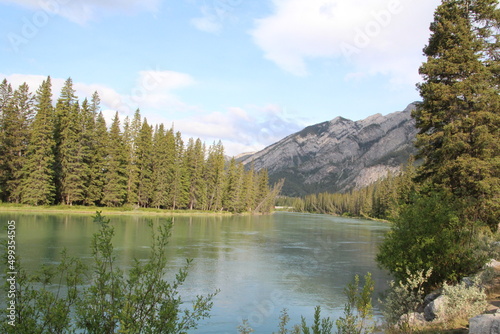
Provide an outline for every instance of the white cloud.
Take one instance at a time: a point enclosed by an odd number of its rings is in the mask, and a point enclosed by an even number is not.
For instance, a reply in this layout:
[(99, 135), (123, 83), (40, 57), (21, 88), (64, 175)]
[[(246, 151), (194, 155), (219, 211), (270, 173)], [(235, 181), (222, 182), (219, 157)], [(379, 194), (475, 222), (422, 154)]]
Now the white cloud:
[(254, 107), (243, 108), (235, 107), (229, 108), (224, 112), (216, 112), (179, 119), (175, 121), (175, 128), (180, 130), (184, 134), (189, 137), (202, 137), (210, 143), (221, 139), (227, 151), (226, 154), (233, 155), (246, 152), (258, 151), (269, 145), (278, 141), (290, 134), (302, 129), (305, 125), (303, 121), (291, 115), (275, 104), (262, 107)]
[(202, 13), (201, 17), (194, 18), (190, 20), (190, 23), (198, 29), (205, 32), (212, 33), (218, 33), (222, 29), (222, 25), (220, 19), (206, 6), (202, 6), (200, 9)]
[(83, 24), (99, 15), (97, 14), (118, 12), (133, 13), (140, 11), (148, 11), (155, 12), (158, 8), (160, 4), (161, 0), (0, 0), (0, 2), (11, 3), (17, 4), (30, 9), (43, 11), (50, 15), (59, 15), (79, 24)]
[(336, 58), (354, 67), (356, 73), (383, 74), (391, 76), (395, 82), (413, 82), (417, 76), (416, 70), (422, 61), (421, 52), (429, 37), (429, 26), (437, 3), (433, 0), (307, 0), (273, 0), (276, 9), (271, 16), (255, 21), (256, 27), (250, 32), (255, 42), (264, 52), (265, 57), (274, 62), (283, 69), (296, 75), (308, 75), (307, 61), (324, 58)]

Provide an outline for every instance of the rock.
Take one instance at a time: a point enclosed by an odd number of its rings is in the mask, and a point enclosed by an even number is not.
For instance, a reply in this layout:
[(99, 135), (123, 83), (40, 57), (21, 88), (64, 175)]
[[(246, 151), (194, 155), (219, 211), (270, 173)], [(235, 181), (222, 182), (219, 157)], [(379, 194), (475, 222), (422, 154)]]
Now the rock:
[(470, 319), (469, 322), (469, 334), (496, 334), (500, 333), (500, 314), (496, 313), (497, 314), (483, 314)]
[(492, 259), (484, 266), (487, 268), (500, 269), (500, 262), (494, 259)]
[(397, 324), (398, 328), (405, 328), (405, 324), (412, 328), (418, 327), (422, 327), (426, 324), (426, 320), (423, 314), (422, 313), (412, 312), (414, 313), (403, 314)]
[(424, 309), (424, 314), (425, 320), (430, 321), (432, 321), (438, 317), (443, 315), (445, 311), (446, 297), (442, 296), (439, 296), (427, 305)]

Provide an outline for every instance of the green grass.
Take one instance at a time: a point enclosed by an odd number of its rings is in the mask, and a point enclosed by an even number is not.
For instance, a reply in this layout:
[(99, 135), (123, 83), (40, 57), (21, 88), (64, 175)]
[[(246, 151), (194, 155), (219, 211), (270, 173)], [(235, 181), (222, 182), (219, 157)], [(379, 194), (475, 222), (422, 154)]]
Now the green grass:
[(93, 214), (97, 211), (102, 211), (102, 215), (183, 215), (232, 215), (228, 212), (195, 210), (170, 210), (150, 208), (138, 208), (130, 206), (116, 207), (79, 206), (79, 205), (70, 206), (66, 205), (38, 206), (33, 206), (20, 204), (0, 203), (0, 212), (11, 212), (34, 213), (54, 213), (77, 214)]

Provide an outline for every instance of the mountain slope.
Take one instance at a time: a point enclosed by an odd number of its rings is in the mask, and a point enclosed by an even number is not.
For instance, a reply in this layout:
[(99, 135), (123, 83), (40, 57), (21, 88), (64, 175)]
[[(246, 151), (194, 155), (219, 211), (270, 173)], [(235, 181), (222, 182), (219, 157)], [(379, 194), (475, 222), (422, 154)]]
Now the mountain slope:
[(415, 152), (413, 141), (417, 132), (410, 112), (415, 108), (415, 103), (411, 103), (404, 111), (391, 113), (385, 116), (377, 114), (360, 121), (354, 121), (339, 117), (332, 120), (307, 127), (303, 130), (289, 136), (257, 153), (243, 157), (242, 162), (246, 165), (253, 164), (257, 170), (264, 168), (268, 170), (271, 182), (285, 177), (285, 184), (282, 191), (284, 195), (295, 196), (327, 191), (332, 192), (344, 192), (354, 188), (359, 188), (367, 185), (386, 175), (388, 171), (397, 171), (400, 165), (406, 162), (409, 156)]

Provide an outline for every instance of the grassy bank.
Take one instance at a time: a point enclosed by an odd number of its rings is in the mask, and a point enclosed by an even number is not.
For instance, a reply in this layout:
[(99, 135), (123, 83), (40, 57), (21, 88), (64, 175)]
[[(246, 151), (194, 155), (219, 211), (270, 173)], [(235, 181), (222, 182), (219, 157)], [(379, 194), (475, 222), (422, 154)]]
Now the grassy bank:
[(169, 210), (150, 208), (139, 208), (130, 206), (116, 207), (79, 206), (56, 205), (50, 206), (33, 206), (18, 204), (12, 204), (2, 203), (0, 206), (0, 212), (40, 213), (65, 214), (95, 214), (96, 211), (102, 211), (102, 215), (127, 215), (164, 216), (197, 215), (231, 215), (231, 213), (223, 211), (214, 212), (214, 211), (190, 210)]

